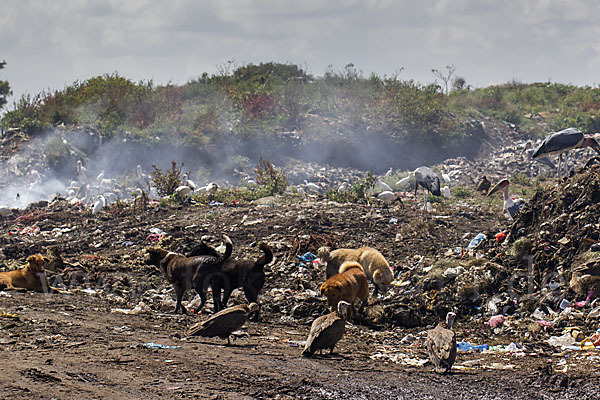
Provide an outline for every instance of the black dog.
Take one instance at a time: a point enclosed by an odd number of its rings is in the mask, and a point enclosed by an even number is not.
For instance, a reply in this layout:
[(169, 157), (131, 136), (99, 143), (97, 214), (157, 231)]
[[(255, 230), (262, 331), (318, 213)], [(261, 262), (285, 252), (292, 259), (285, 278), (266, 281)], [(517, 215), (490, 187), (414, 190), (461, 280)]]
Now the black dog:
[[(197, 310), (202, 311), (207, 299), (205, 292), (214, 277), (221, 275), (221, 267), (225, 261), (227, 261), (231, 255), (233, 247), (231, 240), (226, 236), (224, 236), (226, 250), (223, 255), (215, 251), (214, 253), (192, 257), (188, 257), (156, 247), (147, 249), (148, 256), (145, 262), (149, 265), (153, 265), (163, 270), (165, 274), (167, 281), (174, 286), (176, 294), (176, 313), (180, 308), (183, 314), (188, 312), (181, 303), (182, 298), (185, 291), (194, 288), (201, 298), (201, 303)], [(216, 313), (222, 308), (220, 296), (220, 292), (213, 292), (214, 308)]]
[[(245, 259), (239, 260), (230, 258), (222, 264), (221, 271), (223, 275), (223, 279), (214, 279), (211, 284), (214, 292), (219, 293), (223, 290), (222, 306), (226, 307), (232, 291), (237, 288), (242, 288), (248, 303), (257, 302), (257, 297), (265, 282), (264, 266), (270, 263), (273, 259), (273, 253), (270, 247), (265, 244), (260, 244), (259, 248), (265, 253), (255, 261)], [(254, 321), (259, 319), (259, 311), (256, 311), (253, 317)]]

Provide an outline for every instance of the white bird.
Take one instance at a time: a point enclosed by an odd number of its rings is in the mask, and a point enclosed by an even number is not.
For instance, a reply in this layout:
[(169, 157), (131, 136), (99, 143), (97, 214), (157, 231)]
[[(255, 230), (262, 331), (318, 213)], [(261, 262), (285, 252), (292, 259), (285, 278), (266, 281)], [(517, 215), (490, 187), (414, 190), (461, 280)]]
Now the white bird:
[(106, 205), (109, 205), (115, 202), (117, 198), (117, 196), (115, 193), (111, 192), (105, 192), (104, 195), (106, 203)]
[(104, 170), (100, 170), (102, 171), (97, 175), (96, 180), (97, 182), (101, 182), (104, 178), (105, 175)]
[(504, 200), (503, 212), (507, 215), (511, 221), (514, 217), (521, 209), (524, 205), (525, 201), (523, 199), (510, 197), (508, 193), (509, 181), (505, 179), (501, 181), (490, 190), (486, 196), (489, 196), (499, 190), (502, 190), (503, 194)]
[(393, 168), (391, 166), (390, 168), (385, 174), (386, 178), (387, 177), (391, 176), (393, 172)]
[(397, 193), (390, 191), (383, 191), (376, 195), (375, 197), (380, 200), (387, 204), (388, 204), (395, 201), (399, 201), (402, 205), (403, 207), (403, 203), (399, 195), (399, 193)]
[(375, 187), (379, 189), (381, 191), (392, 191), (391, 187), (384, 182), (380, 180), (377, 180)]
[(192, 190), (189, 186), (185, 185), (180, 185), (175, 189), (174, 194), (177, 196), (185, 196), (191, 193), (192, 191)]
[(189, 179), (189, 174), (185, 173), (182, 179), (183, 186), (184, 185), (189, 186), (191, 190), (194, 191), (196, 190), (197, 186), (193, 181)]
[(256, 186), (257, 184), (256, 180), (252, 179), (247, 179), (246, 183), (247, 183), (248, 186)]
[(451, 179), (449, 175), (445, 173), (440, 174), (442, 175), (442, 180), (447, 184), (451, 182)]
[(304, 180), (304, 187), (309, 190), (317, 192), (320, 190), (320, 187), (314, 183), (310, 182), (307, 182), (307, 180)]
[(451, 195), (450, 190), (448, 186), (444, 186), (441, 190), (441, 192), (444, 198), (449, 199), (450, 199)]
[(103, 195), (99, 195), (95, 203), (94, 204), (92, 211), (92, 214), (96, 214), (97, 213), (105, 207), (106, 203), (105, 199)]
[(340, 193), (341, 193), (347, 190), (349, 186), (348, 182), (344, 182), (338, 187), (337, 192)]
[(83, 165), (81, 160), (78, 160), (77, 163), (76, 171), (78, 176), (79, 181), (86, 181), (88, 180), (87, 175), (87, 170)]
[(564, 155), (564, 170), (567, 177), (569, 175), (568, 160), (568, 155), (569, 151), (577, 148), (588, 147), (592, 147), (600, 155), (600, 146), (594, 138), (589, 136), (586, 137), (579, 129), (571, 127), (548, 135), (535, 150), (532, 155), (532, 159), (537, 159), (552, 155), (559, 155), (559, 160), (558, 171), (560, 177), (560, 165), (563, 160), (563, 153)]
[(401, 188), (405, 186), (409, 183), (410, 179), (413, 174), (413, 172), (411, 172), (405, 177), (396, 182), (396, 187)]
[(203, 193), (208, 193), (213, 194), (217, 192), (218, 190), (218, 186), (216, 183), (212, 182), (204, 186), (199, 188), (198, 191), (198, 192)]

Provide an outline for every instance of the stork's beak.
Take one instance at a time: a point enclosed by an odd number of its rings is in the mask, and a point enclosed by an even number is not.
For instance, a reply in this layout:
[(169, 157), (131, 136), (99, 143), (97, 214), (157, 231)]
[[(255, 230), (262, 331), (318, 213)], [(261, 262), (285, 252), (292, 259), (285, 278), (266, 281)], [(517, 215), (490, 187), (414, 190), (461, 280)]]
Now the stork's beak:
[(490, 190), (487, 194), (486, 197), (488, 197), (502, 188), (503, 184), (502, 186), (503, 181), (502, 181), (498, 183), (492, 188)]
[(591, 147), (599, 154), (600, 154), (600, 146), (597, 141), (593, 138), (592, 137), (591, 143)]

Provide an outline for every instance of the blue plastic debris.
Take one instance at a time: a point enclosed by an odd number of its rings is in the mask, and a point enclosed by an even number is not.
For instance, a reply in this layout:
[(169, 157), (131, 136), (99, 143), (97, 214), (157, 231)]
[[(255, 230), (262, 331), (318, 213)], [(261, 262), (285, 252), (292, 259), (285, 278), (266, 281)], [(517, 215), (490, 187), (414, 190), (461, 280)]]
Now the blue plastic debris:
[(485, 344), (479, 345), (474, 345), (468, 342), (461, 342), (457, 343), (457, 349), (460, 351), (472, 351), (477, 350), (482, 352), (485, 350), (489, 350), (489, 345)]
[(478, 247), (480, 243), (484, 241), (486, 238), (485, 234), (481, 233), (479, 233), (472, 239), (466, 249), (467, 252)]
[(148, 343), (144, 343), (143, 346), (153, 349), (173, 349), (180, 348), (180, 346), (173, 346), (161, 344), (153, 343), (154, 342), (150, 342)]
[(298, 259), (305, 262), (312, 263), (317, 257), (317, 256), (309, 252), (308, 252), (303, 255), (297, 255)]

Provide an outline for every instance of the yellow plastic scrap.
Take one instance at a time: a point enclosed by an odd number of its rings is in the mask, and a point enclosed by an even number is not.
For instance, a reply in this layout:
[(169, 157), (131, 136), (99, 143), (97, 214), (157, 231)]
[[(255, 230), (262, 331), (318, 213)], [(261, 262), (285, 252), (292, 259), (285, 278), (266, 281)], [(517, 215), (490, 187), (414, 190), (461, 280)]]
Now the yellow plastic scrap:
[(438, 296), (438, 292), (436, 290), (432, 290), (430, 293), (432, 294), (424, 294), (424, 296), (427, 301), (426, 308), (429, 310), (433, 310), (434, 308), (435, 303)]
[(1, 312), (3, 313), (0, 313), (0, 318), (4, 318), (18, 320), (19, 318), (17, 314), (15, 313), (13, 314), (5, 312)]

